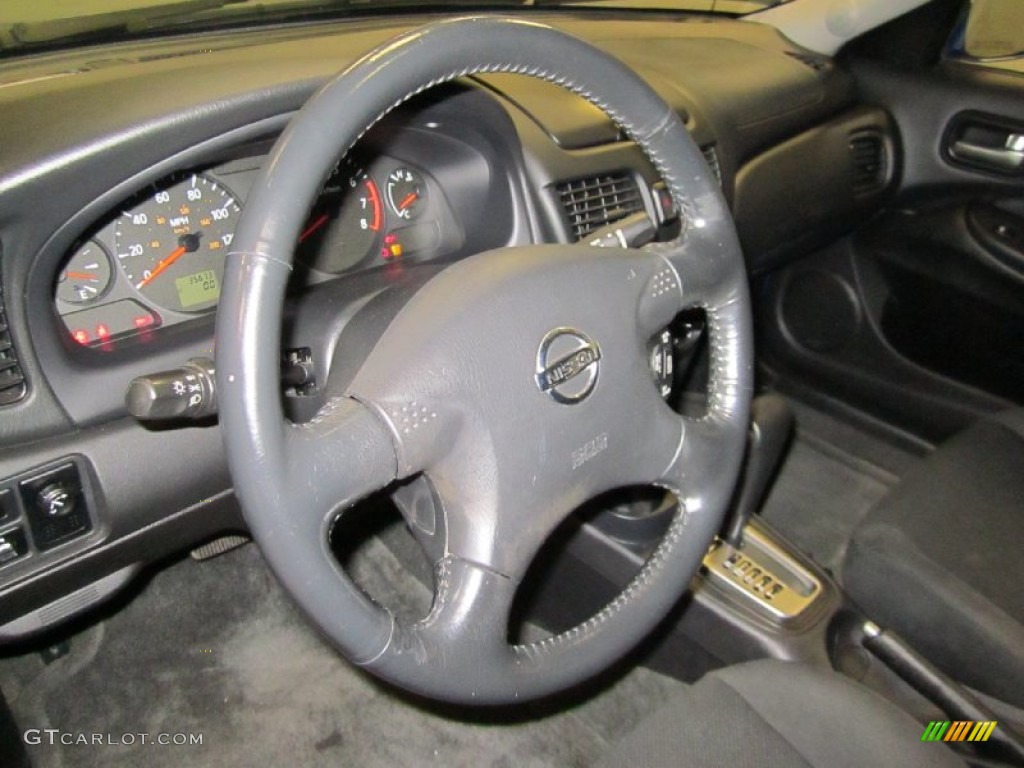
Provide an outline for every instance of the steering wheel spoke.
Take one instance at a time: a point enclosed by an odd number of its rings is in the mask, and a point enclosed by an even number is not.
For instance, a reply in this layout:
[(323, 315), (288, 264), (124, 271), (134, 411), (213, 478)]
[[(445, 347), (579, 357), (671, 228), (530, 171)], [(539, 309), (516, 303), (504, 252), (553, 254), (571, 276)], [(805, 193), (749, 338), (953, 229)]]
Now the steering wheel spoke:
[(351, 398), (337, 397), (327, 403), (311, 421), (286, 427), (287, 494), (297, 513), (307, 514), (322, 519), (338, 508), (345, 507), (392, 482), (397, 477), (394, 450), (388, 431), (367, 408)]
[(710, 242), (714, 242), (716, 250), (720, 248), (709, 225), (705, 223), (699, 229), (691, 224), (676, 241), (650, 244), (645, 249), (660, 256), (671, 265), (678, 279), (681, 293), (680, 308), (713, 307), (726, 300), (731, 287), (733, 272), (735, 268), (734, 260), (730, 258), (711, 259), (707, 257)]

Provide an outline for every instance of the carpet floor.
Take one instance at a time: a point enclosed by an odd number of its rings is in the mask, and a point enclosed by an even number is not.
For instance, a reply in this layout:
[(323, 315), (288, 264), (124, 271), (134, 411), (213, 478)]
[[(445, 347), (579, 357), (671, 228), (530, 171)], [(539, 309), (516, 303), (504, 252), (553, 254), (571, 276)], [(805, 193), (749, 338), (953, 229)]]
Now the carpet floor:
[(849, 540), (855, 529), (871, 508), (897, 484), (899, 478), (918, 458), (798, 403), (793, 403), (796, 416), (796, 433), (782, 469), (762, 507), (761, 514), (797, 546), (823, 566), (835, 572), (839, 569)]
[[(70, 652), (46, 665), (36, 652), (0, 659), (0, 683), (20, 729), (58, 729), (64, 734), (111, 734), (116, 742), (125, 734), (202, 734), (202, 745), (103, 745), (29, 745), (32, 766), (253, 766), (582, 766), (592, 764), (610, 745), (683, 684), (640, 667), (577, 699), (513, 711), (467, 712), (412, 700), (377, 682), (344, 661), (308, 625), (280, 589), (255, 546), (248, 545), (204, 563), (183, 559), (155, 573), (135, 594), (102, 619), (86, 625), (70, 638)], [(388, 549), (375, 538), (351, 565), (369, 592), (404, 596), (398, 611), (417, 612), (429, 603), (427, 589), (406, 573)]]

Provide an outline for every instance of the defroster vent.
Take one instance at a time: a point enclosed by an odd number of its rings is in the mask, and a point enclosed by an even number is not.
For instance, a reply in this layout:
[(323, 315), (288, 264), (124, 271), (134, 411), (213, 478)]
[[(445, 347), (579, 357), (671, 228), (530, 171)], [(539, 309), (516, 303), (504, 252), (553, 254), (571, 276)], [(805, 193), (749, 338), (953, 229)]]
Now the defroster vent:
[(2, 280), (0, 280), (0, 406), (10, 405), (22, 399), (26, 393), (26, 386), (25, 379), (16, 355), (12, 342), (3, 295)]
[(558, 184), (557, 191), (570, 225), (574, 240), (579, 240), (600, 227), (643, 209), (643, 201), (636, 180), (631, 174), (623, 172), (583, 178)]

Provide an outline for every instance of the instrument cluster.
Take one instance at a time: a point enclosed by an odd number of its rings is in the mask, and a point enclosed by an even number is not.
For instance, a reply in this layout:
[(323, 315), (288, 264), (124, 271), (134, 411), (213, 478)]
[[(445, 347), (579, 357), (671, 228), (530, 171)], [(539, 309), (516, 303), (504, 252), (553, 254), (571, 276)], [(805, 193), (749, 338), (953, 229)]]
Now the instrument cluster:
[[(67, 255), (55, 280), (53, 304), (72, 338), (82, 346), (108, 348), (118, 340), (184, 322), (214, 311), (220, 295), (225, 267), (244, 200), (238, 192), (249, 188), (257, 170), (254, 164), (244, 171), (231, 166), (178, 174), (165, 179), (126, 201), (101, 222)], [(330, 172), (296, 242), (296, 278), (308, 285), (366, 269), (394, 267), (408, 260), (425, 261), (451, 253), (462, 245), (462, 231), (435, 180), (424, 168), (381, 155), (365, 166), (346, 159)]]

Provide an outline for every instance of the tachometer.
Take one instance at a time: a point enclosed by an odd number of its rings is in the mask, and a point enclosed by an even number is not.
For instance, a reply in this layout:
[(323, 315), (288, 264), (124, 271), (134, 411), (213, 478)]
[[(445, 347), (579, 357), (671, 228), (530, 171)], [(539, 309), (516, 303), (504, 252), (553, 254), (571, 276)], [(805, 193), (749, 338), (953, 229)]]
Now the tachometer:
[(123, 212), (116, 221), (114, 236), (117, 259), (127, 278), (152, 303), (163, 308), (181, 312), (198, 312), (216, 305), (219, 296), (226, 253), (234, 232), (235, 220), (241, 209), (235, 197), (216, 180), (200, 174), (194, 174), (179, 183), (158, 189), (155, 193)]
[(384, 208), (378, 184), (364, 171), (352, 171), (350, 166), (343, 164), (331, 174), (326, 183), (307, 224), (299, 239), (298, 259), (320, 271), (337, 274), (352, 268), (377, 251), (384, 226)]

